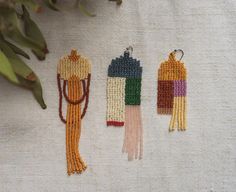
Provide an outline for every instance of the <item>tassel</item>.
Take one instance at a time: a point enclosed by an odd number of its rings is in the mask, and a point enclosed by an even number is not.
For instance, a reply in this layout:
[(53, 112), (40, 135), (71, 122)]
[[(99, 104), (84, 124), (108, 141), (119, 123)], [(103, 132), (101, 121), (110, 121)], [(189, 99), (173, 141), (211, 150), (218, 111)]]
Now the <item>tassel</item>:
[(142, 159), (143, 148), (142, 137), (143, 137), (142, 132), (142, 128), (141, 111), (140, 106), (130, 105), (126, 105), (125, 110), (125, 134), (123, 146), (122, 151), (123, 153), (127, 153), (128, 155), (128, 160), (130, 161), (134, 159)]
[[(80, 155), (78, 147), (81, 133), (81, 121), (85, 114), (88, 104), (89, 93), (90, 79), (91, 78), (90, 71), (90, 63), (85, 59), (78, 55), (76, 50), (72, 50), (70, 55), (60, 60), (58, 67), (58, 73), (57, 78), (59, 93), (59, 116), (66, 125), (66, 151), (67, 167), (67, 171), (68, 175), (76, 173), (82, 173), (87, 167)], [(62, 113), (62, 101), (63, 95), (67, 102), (67, 113), (65, 120)], [(81, 113), (81, 104), (85, 99), (85, 103), (83, 111)], [(61, 86), (61, 78), (63, 81), (63, 92)], [(85, 79), (87, 79), (87, 87), (86, 84)]]
[(182, 55), (181, 60), (184, 54), (182, 50), (175, 50), (174, 52), (170, 53), (168, 61), (162, 62), (158, 71), (158, 83), (157, 106), (157, 112), (160, 114), (170, 114), (171, 118), (169, 126), (169, 131), (173, 131), (177, 127), (178, 131), (186, 131), (186, 79), (187, 73), (184, 64), (176, 60), (175, 55), (177, 51), (181, 51)]
[(108, 69), (107, 90), (107, 126), (116, 126), (120, 127), (125, 125), (124, 143), (123, 144), (122, 152), (128, 154), (128, 160), (130, 161), (134, 159), (142, 159), (143, 149), (142, 129), (141, 110), (140, 106), (141, 100), (141, 87), (142, 67), (140, 67), (140, 62), (130, 56), (129, 48), (124, 52), (124, 56), (112, 60), (111, 64)]

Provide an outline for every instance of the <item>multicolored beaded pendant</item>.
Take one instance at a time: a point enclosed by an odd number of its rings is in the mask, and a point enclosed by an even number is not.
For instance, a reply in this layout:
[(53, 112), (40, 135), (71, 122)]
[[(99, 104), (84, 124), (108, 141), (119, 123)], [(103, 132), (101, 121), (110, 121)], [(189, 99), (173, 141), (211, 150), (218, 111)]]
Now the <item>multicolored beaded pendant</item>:
[[(158, 70), (158, 83), (157, 106), (157, 112), (160, 114), (168, 114), (172, 115), (169, 127), (169, 131), (174, 131), (177, 123), (178, 131), (186, 131), (186, 92), (187, 84), (186, 86), (187, 72), (184, 63), (180, 62), (184, 54), (183, 50), (175, 50), (169, 54), (169, 59), (166, 61), (160, 64), (160, 68)], [(180, 60), (176, 60), (175, 56), (178, 51), (182, 53)]]
[[(75, 173), (80, 173), (84, 171), (87, 167), (81, 157), (78, 149), (79, 141), (81, 133), (81, 121), (85, 115), (88, 106), (89, 96), (89, 92), (91, 73), (91, 65), (87, 58), (85, 58), (78, 54), (76, 50), (72, 50), (70, 55), (63, 57), (59, 62), (57, 70), (57, 78), (59, 94), (59, 116), (62, 122), (66, 124), (66, 149), (67, 167), (67, 171), (68, 175)], [(63, 95), (67, 103), (67, 111), (66, 120), (63, 116), (62, 111), (62, 103)], [(84, 106), (82, 111), (82, 104), (84, 100), (85, 102)], [(61, 85), (61, 79), (63, 82), (63, 91)]]
[(122, 151), (128, 154), (128, 160), (138, 159), (142, 159), (143, 147), (142, 130), (141, 111), (140, 107), (141, 99), (141, 91), (142, 69), (140, 65), (140, 61), (133, 59), (130, 55), (134, 49), (132, 47), (128, 47), (124, 53), (124, 55), (112, 60), (111, 64), (110, 64), (108, 69), (107, 88), (107, 126), (115, 126), (119, 127), (125, 125), (125, 136)]

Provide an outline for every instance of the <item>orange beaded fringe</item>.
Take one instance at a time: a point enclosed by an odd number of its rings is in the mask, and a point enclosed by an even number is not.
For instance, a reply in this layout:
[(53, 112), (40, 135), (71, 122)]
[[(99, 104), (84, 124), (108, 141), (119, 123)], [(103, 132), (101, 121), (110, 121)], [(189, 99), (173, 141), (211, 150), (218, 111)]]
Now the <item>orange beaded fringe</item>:
[[(67, 163), (67, 167), (68, 175), (69, 175), (76, 172), (80, 173), (85, 170), (87, 166), (86, 166), (81, 157), (78, 148), (81, 131), (81, 108), (80, 104), (76, 104), (76, 105), (68, 103), (67, 111), (66, 134), (66, 149)], [(70, 100), (74, 101), (79, 99), (82, 95), (81, 85), (79, 80), (76, 76), (72, 76), (68, 81), (68, 96)]]

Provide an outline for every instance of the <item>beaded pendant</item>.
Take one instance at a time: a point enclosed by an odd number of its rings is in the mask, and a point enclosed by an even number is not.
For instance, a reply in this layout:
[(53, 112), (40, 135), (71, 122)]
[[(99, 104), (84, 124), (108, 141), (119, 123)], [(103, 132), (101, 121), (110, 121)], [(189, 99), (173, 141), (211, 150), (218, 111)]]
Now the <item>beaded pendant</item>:
[[(88, 106), (89, 96), (89, 92), (91, 73), (91, 65), (89, 61), (85, 58), (78, 54), (76, 50), (72, 50), (70, 55), (63, 57), (59, 62), (57, 70), (57, 78), (59, 94), (59, 116), (62, 122), (66, 124), (66, 149), (67, 167), (67, 171), (68, 175), (75, 173), (80, 173), (84, 171), (87, 167), (81, 157), (78, 149), (79, 141), (81, 133), (81, 121), (85, 115)], [(62, 111), (62, 103), (63, 95), (67, 103), (67, 109), (66, 120), (63, 116)], [(82, 110), (82, 103), (85, 101), (84, 106)], [(61, 82), (63, 80), (63, 87), (62, 89)]]
[[(160, 68), (158, 70), (158, 83), (157, 106), (157, 112), (160, 114), (171, 114), (171, 120), (169, 126), (169, 131), (173, 131), (177, 127), (179, 131), (186, 131), (186, 92), (187, 84), (186, 86), (187, 73), (185, 68), (184, 63), (180, 62), (184, 54), (182, 50), (175, 50), (169, 54), (169, 59), (166, 61), (160, 64)], [(182, 56), (180, 60), (176, 60), (175, 56), (178, 51), (182, 51)]]
[(140, 65), (140, 61), (133, 59), (130, 55), (133, 47), (128, 47), (124, 53), (124, 55), (112, 60), (111, 64), (110, 64), (108, 69), (107, 88), (107, 126), (113, 126), (120, 127), (125, 126), (125, 133), (123, 147), (122, 152), (128, 154), (128, 160), (138, 159), (142, 159), (142, 153), (143, 148), (141, 112), (140, 106), (141, 102), (141, 91), (142, 69)]

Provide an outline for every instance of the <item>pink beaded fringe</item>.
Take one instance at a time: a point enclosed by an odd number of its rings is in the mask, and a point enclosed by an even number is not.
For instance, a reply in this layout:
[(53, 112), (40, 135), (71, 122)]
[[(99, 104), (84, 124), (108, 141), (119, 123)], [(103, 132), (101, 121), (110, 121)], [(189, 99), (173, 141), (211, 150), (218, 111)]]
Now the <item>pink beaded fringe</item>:
[(125, 108), (125, 135), (123, 147), (122, 152), (128, 154), (128, 160), (131, 161), (134, 159), (142, 159), (143, 153), (143, 139), (142, 141), (143, 135), (142, 124), (141, 115), (141, 111), (140, 106), (134, 105), (126, 105)]

